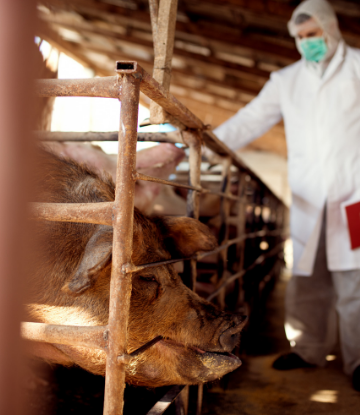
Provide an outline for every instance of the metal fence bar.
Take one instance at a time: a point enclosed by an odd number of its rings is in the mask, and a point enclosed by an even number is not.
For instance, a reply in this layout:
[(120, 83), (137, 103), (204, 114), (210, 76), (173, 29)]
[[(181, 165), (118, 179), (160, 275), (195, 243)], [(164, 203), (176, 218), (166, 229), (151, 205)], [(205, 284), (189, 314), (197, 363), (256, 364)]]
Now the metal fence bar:
[[(61, 141), (59, 142), (68, 141), (80, 142), (101, 141), (118, 141), (118, 131), (108, 132), (72, 132), (50, 131), (35, 131), (34, 134), (37, 139), (41, 141)], [(181, 135), (177, 130), (173, 132), (164, 133), (154, 132), (155, 133), (148, 132), (144, 133), (140, 132), (137, 133), (137, 140), (141, 142), (155, 142), (179, 144), (184, 144)]]
[[(174, 97), (163, 88), (134, 61), (117, 61), (116, 66), (119, 75), (115, 77), (97, 78), (93, 80), (53, 80), (37, 82), (40, 96), (104, 96), (122, 99), (122, 106), (119, 137), (119, 147), (115, 203), (91, 204), (93, 205), (33, 204), (33, 212), (36, 219), (106, 224), (114, 226), (114, 235), (113, 248), (119, 254), (113, 257), (108, 332), (109, 339), (102, 340), (97, 338), (100, 334), (104, 335), (106, 327), (93, 327), (93, 334), (85, 330), (81, 335), (90, 337), (78, 339), (73, 333), (74, 328), (53, 326), (53, 331), (41, 331), (39, 327), (31, 329), (29, 325), (37, 323), (25, 323), (24, 329), (28, 337), (42, 341), (49, 338), (52, 343), (63, 329), (65, 344), (82, 342), (90, 347), (106, 346), (108, 340), (108, 354), (106, 366), (106, 383), (104, 415), (122, 414), (123, 400), (123, 392), (125, 385), (125, 366), (134, 353), (140, 353), (162, 338), (159, 336), (129, 355), (126, 352), (126, 341), (128, 314), (131, 291), (131, 273), (146, 268), (185, 260), (177, 259), (135, 266), (131, 263), (134, 187), (136, 180), (145, 180), (188, 189), (187, 215), (197, 219), (199, 215), (199, 193), (216, 194), (222, 198), (222, 223), (228, 230), (229, 218), (229, 200), (237, 201), (243, 208), (238, 210), (238, 217), (243, 223), (239, 226), (236, 238), (228, 240), (228, 231), (222, 236), (222, 245), (210, 252), (200, 253), (189, 258), (191, 280), (190, 285), (195, 289), (196, 275), (196, 261), (209, 255), (219, 252), (225, 264), (227, 248), (233, 244), (240, 244), (243, 259), (244, 247), (243, 241), (248, 239), (269, 236), (280, 236), (284, 234), (283, 211), (280, 209), (274, 223), (279, 228), (271, 232), (265, 229), (244, 234), (246, 199), (248, 192), (244, 192), (244, 175), (250, 175), (252, 188), (250, 193), (267, 192), (279, 207), (283, 205), (264, 184), (259, 188), (256, 175), (245, 166), (240, 159), (209, 131), (204, 131), (204, 124)], [(189, 147), (189, 185), (184, 185), (143, 175), (135, 171), (136, 143), (139, 139), (144, 141), (181, 142)], [(186, 128), (181, 134), (170, 133), (166, 135), (143, 133), (137, 133), (137, 114), (140, 89)], [(201, 148), (202, 138), (208, 147), (223, 156), (229, 156), (230, 160), (224, 175), (223, 187), (220, 192), (212, 191), (201, 187)], [(117, 141), (113, 133), (88, 133), (83, 139), (76, 133), (57, 133), (48, 134), (37, 133), (37, 137), (44, 141), (58, 140), (63, 141)], [(265, 254), (259, 256), (252, 265), (244, 269), (240, 258), (239, 271), (225, 280), (220, 278), (220, 285), (209, 298), (210, 300), (225, 291), (226, 286), (272, 256), (276, 255), (282, 247), (283, 241)], [(240, 169), (240, 190), (237, 196), (230, 194), (231, 163)], [(154, 406), (152, 414), (161, 414), (179, 394), (184, 387), (175, 387), (180, 389), (177, 393), (173, 391), (171, 400), (160, 401)], [(202, 387), (198, 388), (197, 414), (201, 414)], [(253, 202), (253, 206), (259, 206), (258, 198)]]
[[(201, 187), (201, 141), (197, 131), (186, 130), (182, 133), (184, 141), (189, 147), (189, 184), (194, 187)], [(195, 219), (199, 219), (199, 211), (200, 207), (199, 192), (190, 189), (187, 196), (187, 216)], [(197, 258), (193, 258), (188, 262), (190, 274), (191, 289), (196, 292), (197, 266)], [(197, 392), (197, 415), (201, 410), (203, 391), (202, 384), (199, 384)]]
[[(229, 227), (228, 220), (230, 209), (229, 200), (222, 196), (220, 210), (221, 226), (220, 224), (219, 238), (218, 242), (220, 246), (225, 244), (225, 248), (218, 253), (217, 274), (218, 281), (217, 282), (217, 286), (220, 286), (227, 276), (227, 268), (228, 248), (227, 244), (229, 235)], [(221, 189), (223, 194), (228, 195), (230, 191), (231, 158), (226, 158), (223, 164), (222, 180), (221, 185)], [(223, 310), (225, 307), (225, 289), (219, 293), (218, 300), (219, 305)]]
[(72, 203), (74, 204), (66, 203), (33, 203), (30, 205), (32, 218), (38, 220), (85, 223), (112, 225), (112, 219), (114, 204), (113, 202), (101, 202), (99, 203)]
[(118, 76), (111, 76), (107, 77), (84, 79), (44, 79), (35, 81), (36, 92), (39, 97), (70, 96), (102, 97), (121, 99), (118, 82)]
[(183, 386), (175, 386), (170, 389), (153, 407), (147, 414), (148, 415), (160, 415), (164, 413), (180, 394), (185, 387), (185, 386), (181, 385)]
[[(236, 225), (237, 235), (242, 235), (246, 233), (246, 209), (247, 201), (246, 188), (246, 184), (245, 175), (242, 175), (239, 171), (238, 197), (240, 198), (238, 203), (237, 210), (237, 215), (236, 217), (237, 221)], [(236, 249), (238, 260), (237, 269), (238, 273), (242, 271), (244, 267), (245, 249), (245, 241), (241, 241), (237, 243)], [(243, 289), (243, 275), (240, 275), (238, 283), (239, 289), (236, 308), (243, 307), (245, 302), (245, 293)]]
[(21, 323), (21, 331), (22, 337), (28, 340), (59, 344), (71, 345), (75, 346), (100, 349), (105, 350), (108, 344), (108, 335), (107, 326), (77, 326), (57, 325), (29, 322)]
[[(175, 187), (183, 188), (202, 193), (206, 193), (218, 195), (218, 196), (232, 200), (237, 201), (240, 199), (236, 196), (222, 192), (213, 191), (203, 188), (199, 183), (199, 186), (187, 185), (182, 184), (177, 182), (166, 180), (150, 176), (145, 175), (141, 173), (136, 172), (134, 175), (134, 179), (159, 183)], [(194, 197), (194, 193), (191, 193), (191, 196)], [(192, 183), (191, 179), (189, 183)], [(199, 182), (200, 184), (200, 179)]]
[[(120, 119), (118, 160), (117, 167), (113, 225), (114, 229), (113, 244), (113, 251), (118, 255), (113, 255), (112, 264), (110, 290), (109, 321), (109, 349), (106, 364), (106, 373), (104, 411), (104, 415), (121, 415), (123, 411), (123, 393), (125, 386), (125, 364), (121, 360), (121, 356), (126, 355), (127, 341), (127, 329), (129, 313), (131, 290), (131, 273), (124, 272), (122, 268), (124, 264), (131, 263), (133, 232), (133, 217), (135, 182), (132, 177), (135, 171), (138, 111), (140, 88), (140, 79), (122, 74), (122, 105)], [(119, 75), (119, 86), (121, 80)]]

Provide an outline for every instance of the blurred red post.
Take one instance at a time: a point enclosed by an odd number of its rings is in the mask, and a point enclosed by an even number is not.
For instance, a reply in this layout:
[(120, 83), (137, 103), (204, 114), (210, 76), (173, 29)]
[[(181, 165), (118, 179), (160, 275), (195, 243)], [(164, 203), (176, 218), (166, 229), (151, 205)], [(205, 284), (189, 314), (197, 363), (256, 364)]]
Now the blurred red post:
[(21, 367), (22, 360), (20, 334), (20, 321), (22, 314), (22, 296), (24, 289), (26, 273), (24, 248), (26, 244), (25, 235), (26, 224), (25, 201), (29, 187), (25, 180), (29, 175), (29, 151), (31, 139), (30, 133), (31, 111), (32, 69), (34, 62), (32, 55), (34, 51), (34, 29), (36, 6), (32, 0), (0, 0), (0, 124), (1, 128), (0, 141), (0, 414), (13, 415), (22, 413), (20, 384), (22, 380)]

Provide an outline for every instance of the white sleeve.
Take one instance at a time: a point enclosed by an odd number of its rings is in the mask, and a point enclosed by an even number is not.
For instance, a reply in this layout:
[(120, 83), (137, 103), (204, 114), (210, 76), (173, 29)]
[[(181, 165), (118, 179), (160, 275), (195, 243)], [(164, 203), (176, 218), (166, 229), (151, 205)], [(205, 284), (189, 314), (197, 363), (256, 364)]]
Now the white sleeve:
[(270, 80), (264, 86), (257, 97), (225, 122), (215, 129), (214, 132), (219, 139), (227, 144), (230, 149), (235, 150), (248, 144), (252, 141), (261, 136), (282, 119), (280, 104), (280, 90), (279, 86), (280, 78), (276, 73), (271, 74)]

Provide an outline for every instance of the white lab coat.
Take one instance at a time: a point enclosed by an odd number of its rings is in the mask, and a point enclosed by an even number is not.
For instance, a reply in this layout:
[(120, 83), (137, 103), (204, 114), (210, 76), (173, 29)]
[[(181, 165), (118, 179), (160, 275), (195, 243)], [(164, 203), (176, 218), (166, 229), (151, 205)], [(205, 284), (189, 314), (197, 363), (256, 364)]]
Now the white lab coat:
[(341, 211), (341, 203), (348, 201), (360, 201), (360, 50), (348, 47), (342, 40), (323, 77), (320, 78), (307, 68), (303, 59), (279, 71), (272, 73), (270, 78), (258, 96), (253, 101), (214, 131), (216, 135), (232, 149), (236, 150), (262, 135), (282, 119), (284, 120), (288, 149), (289, 181), (292, 192), (292, 200), (290, 224), (294, 250), (294, 275), (311, 275), (313, 268), (325, 204), (327, 204), (327, 222), (326, 235), (328, 267), (330, 271), (342, 271), (360, 268), (360, 249), (351, 250), (349, 236), (345, 219)]

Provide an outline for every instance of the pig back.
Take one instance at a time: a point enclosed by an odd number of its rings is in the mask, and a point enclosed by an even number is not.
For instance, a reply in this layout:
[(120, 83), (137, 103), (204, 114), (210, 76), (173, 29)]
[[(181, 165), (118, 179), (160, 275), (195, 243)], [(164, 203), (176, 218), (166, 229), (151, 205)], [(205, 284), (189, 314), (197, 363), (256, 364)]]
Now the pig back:
[[(110, 264), (102, 271), (105, 277), (99, 280), (100, 290), (90, 290), (85, 297), (81, 296), (76, 297), (63, 288), (67, 282), (78, 268), (88, 243), (101, 226), (92, 224), (43, 221), (37, 221), (33, 226), (34, 241), (36, 245), (36, 253), (32, 264), (31, 281), (28, 303), (32, 303), (32, 319), (53, 322), (58, 312), (54, 312), (47, 317), (40, 310), (51, 307), (64, 307), (75, 306), (82, 310), (88, 308), (104, 310), (98, 312), (99, 316), (107, 310), (108, 298), (108, 283), (110, 276)], [(35, 202), (48, 203), (87, 203), (110, 202), (114, 200), (115, 187), (111, 177), (105, 174), (101, 177), (85, 165), (81, 165), (70, 159), (61, 158), (40, 148), (37, 155), (37, 167), (34, 175), (35, 185)], [(101, 320), (107, 319), (103, 316)]]

